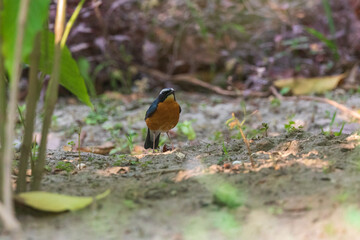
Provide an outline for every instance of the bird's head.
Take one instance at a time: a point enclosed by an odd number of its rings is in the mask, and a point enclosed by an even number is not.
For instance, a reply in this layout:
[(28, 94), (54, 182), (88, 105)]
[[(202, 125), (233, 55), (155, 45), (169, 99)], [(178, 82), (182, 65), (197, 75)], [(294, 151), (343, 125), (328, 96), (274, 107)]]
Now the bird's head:
[(175, 90), (172, 88), (165, 88), (161, 90), (159, 95), (158, 98), (160, 102), (170, 101), (174, 101), (176, 100), (175, 97)]

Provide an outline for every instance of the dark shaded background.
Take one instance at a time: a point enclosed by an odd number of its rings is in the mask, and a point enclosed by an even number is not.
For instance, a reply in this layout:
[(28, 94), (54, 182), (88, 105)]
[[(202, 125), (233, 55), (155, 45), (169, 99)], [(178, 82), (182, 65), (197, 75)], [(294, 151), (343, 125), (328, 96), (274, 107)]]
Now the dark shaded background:
[[(358, 60), (360, 55), (360, 0), (330, 1), (336, 32), (334, 38), (330, 35), (328, 20), (321, 0), (308, 1), (304, 0), (289, 1), (273, 0), (269, 1), (261, 0), (244, 1), (230, 0), (196, 0), (192, 1), (174, 0), (129, 0), (97, 1), (93, 0), (86, 3), (69, 37), (68, 45), (75, 58), (81, 61), (80, 68), (94, 85), (97, 94), (112, 90), (128, 93), (135, 91), (144, 91), (157, 87), (173, 86), (173, 82), (158, 78), (151, 72), (162, 73), (172, 76), (178, 74), (189, 74), (204, 81), (225, 88), (259, 92), (266, 91), (273, 80), (279, 78), (296, 76), (309, 77), (336, 74), (349, 70)], [(340, 58), (336, 59), (332, 51), (321, 41), (305, 31), (304, 27), (311, 27), (324, 34), (327, 38), (336, 42)], [(70, 17), (79, 1), (69, 0), (67, 17)], [(189, 90), (201, 90), (190, 85), (177, 82), (180, 87)], [(50, 25), (54, 21), (56, 5), (51, 4)]]

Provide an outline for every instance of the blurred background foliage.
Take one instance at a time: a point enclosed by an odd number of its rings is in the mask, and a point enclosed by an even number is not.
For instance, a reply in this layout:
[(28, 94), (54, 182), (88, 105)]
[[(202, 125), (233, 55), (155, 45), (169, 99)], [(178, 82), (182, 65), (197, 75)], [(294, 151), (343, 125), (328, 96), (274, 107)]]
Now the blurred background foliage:
[[(341, 73), (350, 69), (352, 65), (358, 61), (360, 50), (360, 0), (346, 0), (342, 1), (328, 0), (203, 0), (121, 0), (108, 1), (94, 0), (86, 2), (74, 27), (69, 36), (68, 45), (73, 55), (77, 59), (80, 70), (86, 81), (91, 96), (109, 90), (115, 90), (127, 93), (146, 90), (153, 87), (164, 87), (172, 84), (167, 81), (158, 79), (145, 70), (151, 69), (169, 75), (190, 74), (204, 81), (227, 88), (254, 91), (264, 91), (275, 79), (291, 77), (311, 77)], [(68, 18), (79, 1), (68, 0)], [(51, 4), (50, 14), (50, 29), (54, 21), (55, 4)]]

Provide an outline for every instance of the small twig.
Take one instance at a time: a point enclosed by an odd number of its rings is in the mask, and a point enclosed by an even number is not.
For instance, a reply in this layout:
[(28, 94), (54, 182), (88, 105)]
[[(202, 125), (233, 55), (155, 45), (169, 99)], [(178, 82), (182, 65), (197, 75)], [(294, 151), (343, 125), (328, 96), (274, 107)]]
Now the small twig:
[(290, 100), (295, 101), (300, 100), (311, 101), (315, 101), (325, 103), (333, 106), (340, 110), (344, 113), (360, 122), (360, 114), (355, 111), (352, 110), (344, 105), (332, 100), (326, 98), (311, 96), (303, 96), (291, 97), (287, 97), (281, 96), (278, 92), (275, 87), (271, 86), (270, 89), (274, 96), (275, 96), (281, 100)]
[(175, 82), (185, 82), (200, 86), (204, 88), (206, 88), (218, 94), (228, 96), (242, 96), (244, 92), (240, 91), (236, 92), (223, 89), (217, 86), (212, 85), (206, 82), (202, 81), (195, 77), (187, 74), (181, 74), (177, 75), (174, 75), (169, 79)]
[(283, 97), (277, 90), (274, 86), (270, 86), (270, 90), (274, 96), (280, 100), (283, 100)]
[[(69, 157), (79, 157), (79, 153), (77, 152), (65, 152), (66, 156)], [(85, 155), (85, 157), (87, 153), (89, 153), (91, 152), (81, 152), (81, 155)], [(90, 153), (92, 154), (96, 154), (97, 153)]]
[(244, 142), (245, 142), (247, 149), (251, 164), (253, 168), (255, 167), (255, 163), (252, 156), (252, 151), (251, 151), (249, 142), (246, 137), (241, 128), (240, 126), (239, 129), (240, 132)]
[[(255, 167), (255, 163), (252, 156), (252, 151), (251, 151), (249, 142), (246, 137), (242, 129), (242, 127), (246, 120), (244, 116), (244, 119), (241, 123), (239, 120), (235, 115), (235, 113), (232, 113), (232, 118), (228, 120), (227, 120), (226, 124), (228, 124), (231, 130), (232, 129), (235, 127), (238, 128), (242, 137), (244, 142), (245, 142), (247, 149), (250, 161), (253, 168)], [(244, 111), (244, 115), (246, 115), (245, 109)]]
[(290, 100), (296, 100), (298, 99), (310, 101), (314, 101), (326, 103), (331, 105), (337, 108), (343, 112), (344, 113), (354, 118), (359, 122), (360, 122), (360, 114), (350, 109), (344, 105), (332, 100), (324, 98), (311, 96), (300, 96), (295, 98), (293, 97), (289, 97)]
[(162, 175), (160, 174), (169, 173), (183, 171), (187, 170), (183, 168), (177, 168), (175, 169), (163, 169), (154, 171), (150, 171), (145, 173), (146, 175), (157, 174)]
[[(135, 66), (141, 71), (146, 73), (162, 81), (167, 81), (167, 80), (175, 82), (184, 82), (199, 86), (210, 90), (220, 95), (235, 97), (242, 96), (244, 95), (244, 92), (239, 90), (233, 91), (226, 90), (221, 88), (217, 86), (212, 85), (197, 78), (189, 74), (185, 74), (171, 75), (166, 74), (154, 69), (149, 69), (145, 67), (136, 65), (138, 66)], [(264, 92), (251, 92), (251, 93), (246, 96), (262, 97), (267, 96), (268, 96), (268, 93)]]

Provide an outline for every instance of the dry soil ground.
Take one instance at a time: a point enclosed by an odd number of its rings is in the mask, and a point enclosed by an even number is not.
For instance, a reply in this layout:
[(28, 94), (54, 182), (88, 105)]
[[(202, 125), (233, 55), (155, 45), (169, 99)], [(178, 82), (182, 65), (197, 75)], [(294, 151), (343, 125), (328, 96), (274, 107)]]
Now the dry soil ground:
[[(75, 120), (84, 120), (91, 110), (82, 105), (61, 103), (56, 111), (52, 134), (49, 140), (49, 146), (54, 149), (48, 152), (48, 171), (44, 178), (43, 189), (47, 191), (82, 196), (92, 196), (111, 188), (111, 194), (106, 198), (81, 211), (58, 214), (47, 214), (19, 206), (17, 212), (27, 239), (39, 240), (56, 239), (161, 239), (177, 240), (236, 239), (286, 240), (329, 239), (360, 239), (360, 166), (358, 125), (338, 112), (332, 127), (333, 132), (338, 131), (343, 121), (347, 122), (341, 136), (321, 134), (321, 128), (328, 131), (335, 108), (325, 104), (307, 101), (284, 101), (279, 104), (271, 99), (255, 99), (245, 100), (247, 115), (245, 124), (247, 133), (258, 134), (249, 142), (255, 166), (251, 166), (247, 149), (237, 130), (230, 130), (225, 123), (234, 112), (241, 121), (244, 116), (241, 100), (202, 94), (180, 93), (176, 96), (183, 109), (180, 122), (191, 121), (196, 134), (196, 139), (191, 141), (174, 129), (173, 140), (177, 149), (173, 151), (153, 153), (147, 152), (106, 156), (81, 152), (82, 170), (60, 171), (57, 167), (60, 161), (77, 164), (77, 153), (64, 151), (61, 147), (69, 141), (77, 142), (77, 134), (70, 130), (76, 128)], [(81, 131), (87, 135), (83, 139), (83, 146), (95, 146), (111, 140), (117, 147), (125, 141), (124, 131), (138, 133), (133, 142), (136, 150), (143, 144), (141, 134), (145, 125), (143, 117), (154, 96), (140, 102), (135, 101), (124, 104), (117, 100), (106, 101), (105, 107), (108, 120), (104, 123), (84, 126)], [(351, 108), (359, 108), (360, 95), (348, 96), (332, 93), (333, 98)], [(261, 128), (263, 121), (269, 125), (268, 136), (263, 136), (263, 132), (253, 130)], [(291, 119), (295, 122), (293, 131), (287, 132), (284, 126)], [(122, 123), (119, 132), (113, 130), (116, 123)], [(297, 129), (302, 124), (302, 130)]]

